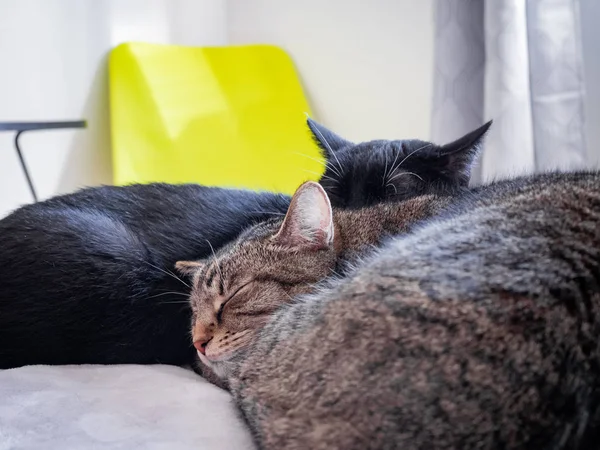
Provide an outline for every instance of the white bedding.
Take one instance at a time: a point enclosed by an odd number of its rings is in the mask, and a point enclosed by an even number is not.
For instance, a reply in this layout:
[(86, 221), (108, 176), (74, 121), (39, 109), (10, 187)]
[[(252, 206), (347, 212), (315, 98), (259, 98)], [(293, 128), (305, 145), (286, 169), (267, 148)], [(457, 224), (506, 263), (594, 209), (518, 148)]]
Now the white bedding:
[(233, 450), (254, 448), (249, 433), (239, 417), (228, 393), (208, 383), (192, 372), (181, 368), (157, 365), (153, 366), (123, 365), (119, 366), (33, 366), (0, 371), (0, 450), (15, 449), (128, 449), (168, 450), (189, 449)]

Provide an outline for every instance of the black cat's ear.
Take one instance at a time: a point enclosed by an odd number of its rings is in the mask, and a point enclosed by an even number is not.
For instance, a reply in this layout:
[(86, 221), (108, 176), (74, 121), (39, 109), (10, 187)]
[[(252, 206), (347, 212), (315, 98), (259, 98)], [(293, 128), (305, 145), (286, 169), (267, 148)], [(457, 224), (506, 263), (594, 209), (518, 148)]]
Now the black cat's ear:
[(334, 231), (332, 213), (330, 202), (323, 188), (317, 182), (306, 182), (297, 189), (292, 199), (282, 225), (278, 232), (272, 239), (279, 244), (291, 247), (309, 247), (316, 250), (329, 247), (333, 242)]
[(480, 151), (483, 139), (492, 124), (491, 120), (484, 125), (454, 141), (438, 148), (440, 157), (444, 159), (445, 171), (455, 176), (461, 185), (467, 186), (470, 180), (471, 170), (476, 158)]
[(200, 270), (205, 267), (205, 263), (200, 261), (178, 261), (175, 265), (176, 270), (182, 275), (191, 276), (198, 272)]
[(323, 153), (323, 157), (329, 158), (333, 152), (336, 152), (342, 148), (347, 147), (355, 145), (354, 144), (342, 138), (314, 120), (307, 118), (307, 124), (312, 134), (315, 141)]

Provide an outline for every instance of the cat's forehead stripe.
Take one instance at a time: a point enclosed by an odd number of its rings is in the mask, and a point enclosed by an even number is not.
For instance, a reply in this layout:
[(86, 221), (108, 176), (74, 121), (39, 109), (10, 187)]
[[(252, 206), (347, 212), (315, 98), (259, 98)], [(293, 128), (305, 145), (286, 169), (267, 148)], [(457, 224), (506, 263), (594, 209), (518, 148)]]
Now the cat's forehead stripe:
[(216, 273), (216, 270), (214, 266), (211, 266), (208, 270), (206, 274), (205, 283), (206, 287), (211, 287), (212, 283)]
[(212, 288), (217, 281), (218, 292), (220, 296), (224, 294), (224, 281), (222, 272), (223, 268), (218, 266), (218, 263), (214, 263), (207, 271), (205, 279), (205, 286), (208, 288)]
[(218, 277), (219, 279), (218, 285), (219, 289), (219, 295), (224, 295), (224, 276), (221, 272), (221, 276)]

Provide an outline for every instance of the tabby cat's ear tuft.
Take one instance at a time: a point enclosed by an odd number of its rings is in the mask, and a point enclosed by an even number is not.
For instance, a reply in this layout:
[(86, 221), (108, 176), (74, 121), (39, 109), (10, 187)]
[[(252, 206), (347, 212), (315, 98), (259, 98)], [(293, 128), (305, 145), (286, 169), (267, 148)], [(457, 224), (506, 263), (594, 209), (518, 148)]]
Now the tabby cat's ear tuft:
[(460, 185), (467, 186), (470, 180), (471, 171), (477, 156), (479, 155), (484, 137), (492, 124), (492, 120), (482, 126), (472, 131), (452, 142), (439, 147), (439, 156), (443, 165), (444, 172), (451, 175), (456, 178)]
[(178, 261), (175, 265), (176, 270), (183, 275), (189, 276), (193, 275), (204, 267), (206, 263), (199, 261)]
[(307, 124), (312, 134), (315, 141), (321, 150), (325, 158), (330, 159), (332, 152), (336, 152), (345, 147), (353, 146), (354, 144), (342, 138), (314, 120), (307, 118)]
[(306, 182), (297, 189), (292, 199), (283, 223), (279, 231), (272, 239), (279, 244), (291, 247), (309, 247), (316, 250), (326, 248), (333, 243), (334, 232), (332, 211), (329, 199), (323, 188), (316, 182)]

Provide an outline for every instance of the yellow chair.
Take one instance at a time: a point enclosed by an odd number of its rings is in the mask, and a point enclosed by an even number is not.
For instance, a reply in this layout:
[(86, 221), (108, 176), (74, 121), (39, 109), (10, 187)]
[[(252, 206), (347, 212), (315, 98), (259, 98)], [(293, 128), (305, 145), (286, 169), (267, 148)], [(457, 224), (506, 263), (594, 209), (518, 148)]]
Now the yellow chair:
[(302, 181), (318, 179), (324, 170), (322, 158), (307, 129), (305, 115), (310, 111), (291, 60), (283, 50), (272, 46), (260, 45), (202, 48), (138, 43), (126, 43), (112, 49), (109, 60), (110, 114), (114, 177), (115, 184), (145, 183), (158, 181), (173, 183), (196, 182), (206, 185), (266, 190), (291, 194)]

